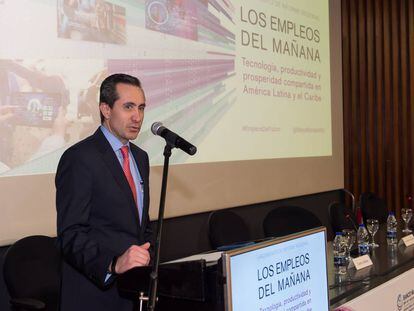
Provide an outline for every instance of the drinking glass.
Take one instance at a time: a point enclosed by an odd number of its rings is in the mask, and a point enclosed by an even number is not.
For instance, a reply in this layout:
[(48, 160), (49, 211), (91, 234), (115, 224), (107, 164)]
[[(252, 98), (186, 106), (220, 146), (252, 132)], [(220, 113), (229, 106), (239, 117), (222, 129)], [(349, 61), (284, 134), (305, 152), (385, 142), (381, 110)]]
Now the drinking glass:
[(347, 261), (349, 262), (351, 259), (350, 252), (352, 248), (356, 241), (356, 231), (352, 229), (344, 229), (342, 230), (343, 236), (347, 242)]
[(369, 245), (373, 248), (379, 247), (379, 245), (375, 243), (375, 235), (377, 232), (379, 228), (379, 221), (376, 219), (368, 219), (367, 222), (367, 229), (370, 234), (372, 238), (372, 243)]
[(405, 227), (402, 231), (405, 233), (410, 233), (413, 231), (408, 228), (408, 225), (413, 215), (413, 212), (411, 208), (402, 208), (401, 211), (401, 216), (405, 224)]

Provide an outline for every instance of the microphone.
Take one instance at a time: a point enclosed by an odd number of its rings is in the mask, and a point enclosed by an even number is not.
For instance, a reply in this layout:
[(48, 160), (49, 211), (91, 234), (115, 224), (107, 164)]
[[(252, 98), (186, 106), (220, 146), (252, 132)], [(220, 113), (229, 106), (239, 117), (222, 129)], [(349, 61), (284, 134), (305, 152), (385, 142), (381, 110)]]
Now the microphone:
[(355, 231), (358, 231), (358, 227), (352, 217), (349, 213), (346, 213), (345, 217), (347, 221), (351, 222), (352, 226), (354, 227)]
[(167, 142), (168, 143), (174, 147), (178, 148), (190, 155), (194, 155), (197, 151), (197, 148), (193, 145), (178, 135), (167, 128), (163, 126), (164, 125), (160, 122), (154, 122), (151, 127), (151, 130), (154, 135), (157, 135), (163, 137)]

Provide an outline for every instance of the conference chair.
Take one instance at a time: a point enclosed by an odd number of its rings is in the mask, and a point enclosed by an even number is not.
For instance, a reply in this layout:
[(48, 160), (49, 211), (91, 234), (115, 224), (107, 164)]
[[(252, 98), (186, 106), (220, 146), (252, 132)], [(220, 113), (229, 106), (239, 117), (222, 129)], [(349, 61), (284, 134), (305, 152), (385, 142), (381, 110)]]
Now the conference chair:
[(10, 302), (12, 310), (20, 311), (35, 310), (53, 311), (58, 310), (60, 286), (60, 279), (61, 257), (55, 245), (55, 239), (45, 236), (36, 235), (26, 237), (14, 243), (7, 251), (5, 255), (3, 270), (6, 286), (11, 297)]
[(377, 219), (380, 224), (386, 223), (388, 215), (388, 210), (385, 201), (381, 198), (375, 194), (370, 192), (366, 192), (361, 194), (360, 199), (360, 206), (364, 222), (368, 219)]
[(242, 243), (247, 242), (251, 240), (249, 229), (247, 225), (243, 219), (238, 215), (232, 211), (228, 210), (219, 210), (210, 213), (208, 223), (209, 235), (210, 243), (214, 249), (225, 247)]
[(303, 208), (296, 206), (281, 206), (275, 208), (268, 213), (265, 218), (263, 222), (263, 227), (264, 233), (266, 237), (280, 237), (291, 234), (314, 228), (322, 226), (321, 221), (311, 212)]
[(345, 229), (352, 229), (357, 230), (358, 228), (357, 220), (351, 208), (347, 207), (344, 203), (340, 202), (332, 202), (329, 206), (328, 211), (329, 209), (329, 216), (332, 229), (334, 233), (341, 231)]

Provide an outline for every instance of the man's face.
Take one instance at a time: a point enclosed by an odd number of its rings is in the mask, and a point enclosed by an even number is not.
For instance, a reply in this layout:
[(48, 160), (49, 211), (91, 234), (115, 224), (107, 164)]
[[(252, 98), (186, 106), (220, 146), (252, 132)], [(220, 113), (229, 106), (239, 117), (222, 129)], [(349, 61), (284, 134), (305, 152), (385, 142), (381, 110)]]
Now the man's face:
[(141, 128), (144, 116), (145, 102), (145, 96), (143, 90), (135, 86), (122, 83), (117, 83), (116, 88), (119, 98), (115, 103), (111, 109), (106, 103), (100, 103), (100, 109), (105, 118), (104, 124), (111, 133), (113, 134), (124, 144), (131, 140), (136, 139)]

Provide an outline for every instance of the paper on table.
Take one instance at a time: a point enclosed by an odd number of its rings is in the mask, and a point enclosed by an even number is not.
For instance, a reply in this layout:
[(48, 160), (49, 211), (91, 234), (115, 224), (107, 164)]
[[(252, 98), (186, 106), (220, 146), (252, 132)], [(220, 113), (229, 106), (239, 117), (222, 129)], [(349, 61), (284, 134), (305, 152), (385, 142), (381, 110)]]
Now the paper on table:
[(201, 260), (203, 259), (207, 261), (205, 262), (209, 262), (216, 261), (221, 258), (221, 256), (222, 252), (220, 251), (218, 252), (206, 253), (198, 254), (187, 257), (182, 258), (164, 263), (165, 264), (183, 262), (188, 261)]

